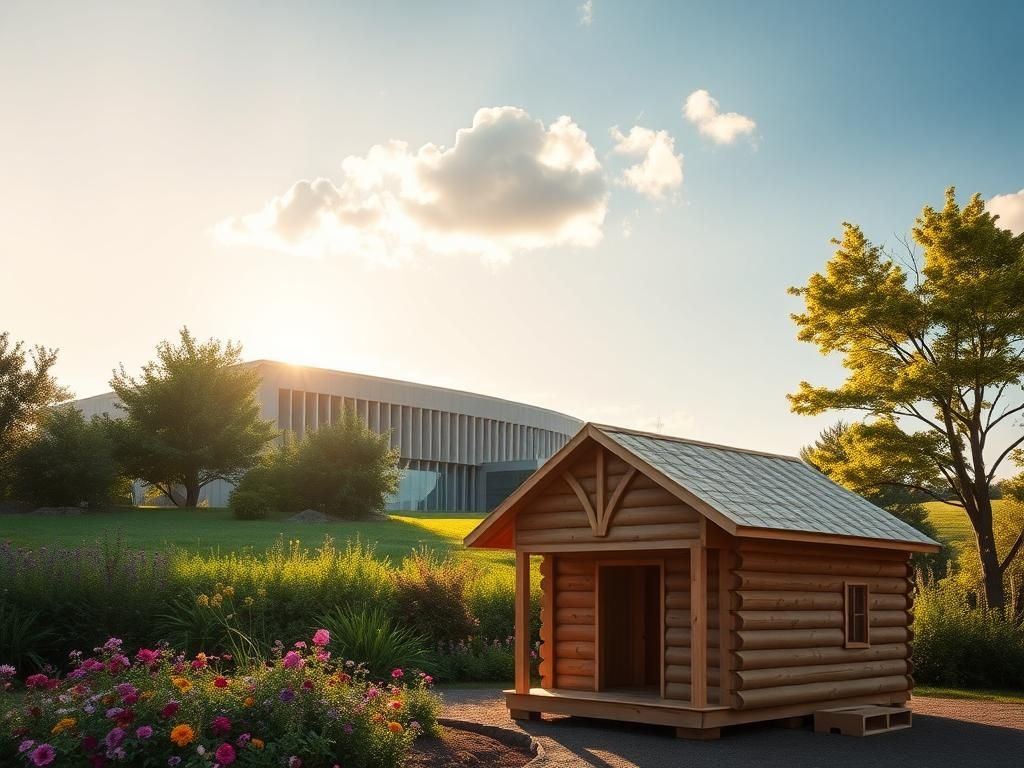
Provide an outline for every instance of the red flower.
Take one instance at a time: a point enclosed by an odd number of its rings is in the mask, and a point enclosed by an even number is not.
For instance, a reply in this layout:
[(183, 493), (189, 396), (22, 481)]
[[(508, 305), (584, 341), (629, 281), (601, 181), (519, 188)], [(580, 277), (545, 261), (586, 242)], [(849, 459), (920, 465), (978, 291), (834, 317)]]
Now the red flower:
[(82, 740), (82, 749), (87, 752), (95, 751), (99, 745), (98, 739), (92, 735), (85, 735)]
[(218, 688), (225, 688), (229, 686), (229, 681), (225, 677), (218, 675), (213, 682), (214, 686)]
[(215, 753), (215, 760), (223, 766), (229, 765), (235, 761), (236, 755), (234, 747), (230, 744), (226, 743), (222, 743), (217, 749)]
[(160, 710), (159, 715), (162, 718), (166, 719), (174, 716), (180, 707), (179, 703), (171, 701)]
[(213, 719), (211, 723), (211, 730), (216, 735), (221, 735), (227, 733), (231, 730), (232, 723), (226, 716), (218, 716)]

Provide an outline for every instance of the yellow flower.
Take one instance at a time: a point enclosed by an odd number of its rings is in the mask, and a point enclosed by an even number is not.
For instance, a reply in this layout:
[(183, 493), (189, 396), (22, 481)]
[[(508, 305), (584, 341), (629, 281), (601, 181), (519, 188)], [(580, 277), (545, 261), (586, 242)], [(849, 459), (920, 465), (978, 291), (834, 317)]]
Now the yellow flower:
[(179, 747), (184, 747), (191, 743), (195, 737), (195, 732), (188, 724), (179, 724), (172, 729), (170, 733), (170, 740)]
[(222, 591), (223, 596), (229, 598), (234, 596), (234, 588), (230, 585), (224, 587)]
[(220, 593), (215, 593), (210, 599), (210, 604), (214, 607), (219, 607), (222, 603), (222, 597)]
[(263, 749), (265, 743), (262, 739), (256, 738), (252, 738), (250, 742), (251, 746), (259, 750)]
[(389, 731), (396, 734), (403, 732), (403, 726), (399, 723), (394, 721), (390, 721), (387, 726)]
[(192, 687), (192, 683), (187, 678), (181, 677), (172, 678), (172, 684), (183, 693), (187, 693)]
[(259, 587), (257, 590), (257, 595), (262, 598), (262, 597), (266, 597), (267, 593), (267, 590), (263, 587)]
[(63, 718), (54, 725), (51, 731), (51, 734), (56, 735), (75, 726), (77, 721), (73, 718)]
[(247, 606), (252, 606), (254, 603), (254, 599), (250, 596), (248, 596), (244, 598), (244, 604)]
[(199, 594), (196, 599), (196, 604), (200, 607), (209, 607), (210, 602), (209, 597), (205, 594)]

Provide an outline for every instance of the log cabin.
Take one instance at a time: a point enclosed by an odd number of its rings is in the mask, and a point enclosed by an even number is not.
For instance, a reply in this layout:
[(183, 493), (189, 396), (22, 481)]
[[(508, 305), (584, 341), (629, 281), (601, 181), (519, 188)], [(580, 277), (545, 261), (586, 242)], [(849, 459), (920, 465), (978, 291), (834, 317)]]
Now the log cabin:
[[(588, 423), (464, 539), (468, 547), (514, 550), (516, 580), (515, 687), (504, 694), (512, 717), (522, 720), (553, 713), (671, 726), (683, 738), (717, 738), (721, 727), (742, 723), (801, 718), (821, 709), (859, 705), (904, 706), (912, 688), (912, 572), (908, 560), (913, 553), (938, 551), (940, 545), (891, 514), (838, 485), (800, 459)], [(540, 560), (540, 686), (531, 687), (530, 608), (531, 555)]]

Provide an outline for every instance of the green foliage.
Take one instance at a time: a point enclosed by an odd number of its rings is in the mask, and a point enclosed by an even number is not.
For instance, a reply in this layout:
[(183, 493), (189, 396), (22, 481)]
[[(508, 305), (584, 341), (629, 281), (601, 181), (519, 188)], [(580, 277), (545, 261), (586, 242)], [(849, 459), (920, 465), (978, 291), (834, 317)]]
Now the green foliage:
[[(237, 487), (232, 491), (229, 501), (229, 507), (233, 516), (237, 519), (244, 520), (262, 520), (267, 518), (273, 508), (271, 503), (266, 494), (262, 492), (260, 488), (250, 487)], [(254, 469), (250, 473), (259, 471)]]
[[(1007, 597), (1006, 606), (1011, 615), (1024, 622), (1024, 548), (1017, 540), (1024, 535), (1024, 503), (1006, 499), (999, 507), (993, 523), (996, 545), (1000, 552), (1015, 553), (1003, 571), (1002, 576)], [(960, 556), (957, 580), (968, 593), (983, 599), (984, 593), (983, 575), (977, 549), (974, 545), (964, 548)]]
[(292, 485), (299, 508), (312, 508), (343, 519), (363, 519), (382, 512), (389, 497), (397, 490), (400, 473), (397, 463), (398, 451), (390, 447), (390, 435), (376, 433), (351, 409), (346, 409), (337, 423), (310, 432), (297, 447), (293, 464)]
[[(930, 521), (922, 502), (929, 496), (911, 489), (911, 483), (876, 485), (862, 481), (865, 464), (877, 464), (877, 457), (871, 455), (863, 436), (865, 425), (840, 421), (822, 431), (815, 443), (800, 449), (801, 458), (838, 483), (878, 506), (885, 509), (904, 522), (933, 539), (939, 540), (938, 530)], [(949, 546), (945, 545), (937, 554), (915, 554), (912, 559), (915, 568), (940, 576), (945, 575), (954, 556)]]
[(76, 506), (83, 502), (93, 506), (114, 501), (130, 501), (130, 483), (123, 475), (114, 454), (114, 446), (103, 421), (96, 418), (89, 422), (73, 406), (62, 406), (52, 410), (42, 418), (38, 429), (23, 444), (14, 459), (14, 494), (16, 498), (41, 506)]
[(26, 350), (22, 342), (11, 342), (8, 332), (0, 332), (0, 500), (9, 493), (13, 474), (11, 463), (42, 418), (53, 405), (70, 397), (70, 393), (58, 385), (50, 371), (57, 359), (57, 350), (38, 346)]
[(914, 607), (914, 679), (926, 684), (962, 687), (1024, 689), (1024, 628), (1009, 617), (1005, 609), (971, 607), (968, 593), (955, 579), (946, 579), (939, 582), (926, 578), (918, 578), (919, 588)]
[(332, 638), (332, 646), (341, 658), (363, 664), (375, 675), (384, 676), (396, 669), (423, 669), (429, 666), (429, 657), (426, 638), (408, 627), (399, 624), (380, 607), (360, 608), (336, 606), (317, 618), (317, 624), (329, 630)]
[(42, 625), (38, 612), (14, 605), (7, 605), (0, 601), (0, 660), (13, 665), (22, 671), (41, 668), (45, 662), (44, 655), (53, 639), (53, 631)]
[(177, 487), (185, 490), (184, 506), (197, 506), (200, 488), (217, 479), (233, 481), (259, 462), (262, 449), (276, 434), (272, 424), (259, 419), (259, 406), (255, 394), (260, 381), (258, 370), (241, 364), (241, 346), (212, 339), (200, 344), (185, 327), (176, 346), (165, 340), (157, 345), (157, 359), (145, 365), (139, 378), (129, 376), (123, 367), (114, 373), (111, 385), (123, 407), (125, 417), (110, 424), (118, 449), (118, 455), (130, 475), (150, 483), (178, 504)]
[[(804, 380), (789, 398), (794, 412), (813, 415), (832, 410), (854, 410), (866, 413), (866, 422), (849, 427), (848, 463), (843, 467), (844, 484), (857, 488), (897, 485), (932, 493), (941, 488), (964, 507), (978, 535), (987, 602), (994, 606), (1003, 604), (1002, 567), (993, 539), (990, 489), (994, 476), (1010, 450), (985, 453), (991, 433), (1024, 409), (1021, 401), (1024, 361), (1024, 237), (1001, 228), (977, 194), (961, 209), (950, 187), (941, 211), (925, 206), (913, 229), (913, 240), (923, 250), (921, 264), (909, 244), (907, 270), (900, 266), (881, 248), (870, 243), (858, 226), (844, 223), (844, 235), (824, 272), (811, 276), (806, 286), (790, 290), (805, 301), (805, 312), (794, 315), (800, 340), (816, 344), (822, 354), (839, 353), (849, 374), (838, 388), (813, 386)], [(1010, 449), (1024, 443), (1024, 433), (1010, 436)]]
[(395, 574), (397, 610), (405, 625), (433, 641), (448, 638), (461, 638), (473, 635), (476, 631), (478, 622), (470, 610), (465, 599), (467, 587), (476, 572), (473, 564), (461, 559), (450, 558), (440, 559), (430, 550), (422, 549), (407, 557)]

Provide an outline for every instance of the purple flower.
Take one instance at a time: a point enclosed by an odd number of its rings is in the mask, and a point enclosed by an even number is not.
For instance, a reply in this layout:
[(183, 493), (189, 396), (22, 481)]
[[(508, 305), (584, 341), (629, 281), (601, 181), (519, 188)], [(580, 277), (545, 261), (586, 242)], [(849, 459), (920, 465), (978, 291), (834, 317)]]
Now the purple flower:
[(148, 725), (142, 725), (136, 729), (135, 734), (137, 738), (142, 739), (147, 739), (151, 737), (153, 733), (152, 727)]
[(0, 677), (13, 677), (16, 673), (16, 668), (10, 665), (0, 665)]
[(18, 752), (22, 754), (31, 750), (35, 746), (35, 742), (32, 740), (25, 740), (21, 742), (18, 748)]
[(50, 764), (56, 759), (56, 751), (54, 747), (48, 744), (41, 744), (31, 753), (30, 757), (33, 765), (41, 768)]
[(295, 693), (289, 688), (285, 688), (280, 691), (279, 697), (282, 702), (287, 703), (292, 701), (295, 697)]
[(173, 768), (181, 763), (181, 756), (172, 756), (168, 759), (167, 763), (170, 768)]
[(127, 732), (122, 728), (116, 727), (110, 730), (105, 738), (105, 744), (109, 750), (115, 750), (124, 740)]

